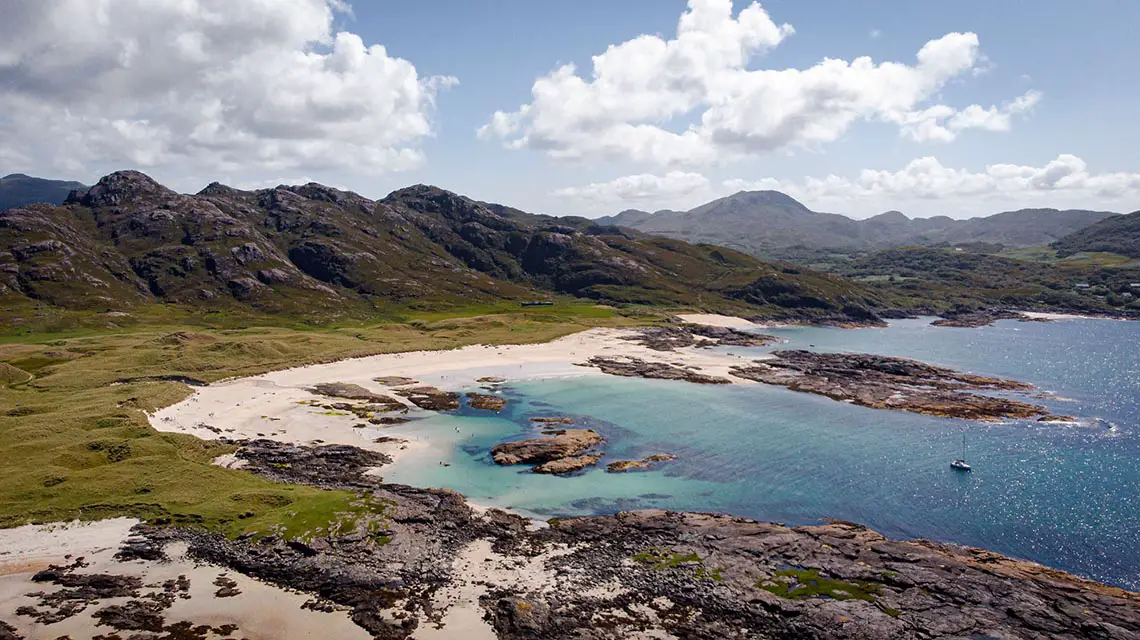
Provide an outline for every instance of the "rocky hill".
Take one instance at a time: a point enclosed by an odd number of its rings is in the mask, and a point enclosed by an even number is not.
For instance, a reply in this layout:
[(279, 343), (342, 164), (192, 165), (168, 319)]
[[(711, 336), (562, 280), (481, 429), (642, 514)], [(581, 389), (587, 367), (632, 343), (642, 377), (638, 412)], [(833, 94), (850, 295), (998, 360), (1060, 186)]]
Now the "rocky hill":
[(1027, 209), (962, 220), (941, 216), (911, 219), (899, 211), (891, 211), (863, 220), (856, 220), (842, 215), (816, 212), (787, 195), (776, 191), (741, 192), (686, 211), (660, 211), (656, 213), (628, 210), (617, 215), (596, 220), (600, 224), (613, 224), (633, 228), (644, 232), (696, 242), (707, 242), (731, 247), (754, 255), (769, 256), (791, 247), (814, 249), (872, 249), (916, 245), (983, 243), (1019, 246), (1046, 244), (1114, 215), (1110, 212), (1078, 210)]
[(1062, 257), (1081, 252), (1108, 252), (1140, 259), (1140, 210), (1130, 214), (1109, 218), (1067, 236), (1052, 245)]
[(23, 206), (35, 203), (61, 204), (65, 201), (71, 191), (78, 189), (84, 190), (88, 187), (78, 182), (43, 179), (22, 174), (12, 174), (0, 178), (0, 210)]
[(885, 305), (882, 295), (839, 277), (771, 265), (732, 250), (631, 233), (581, 220), (561, 220), (476, 201), (435, 187), (420, 185), (402, 189), (379, 201), (316, 184), (244, 191), (214, 183), (195, 195), (178, 194), (137, 171), (122, 171), (106, 176), (90, 189), (73, 191), (61, 206), (31, 205), (0, 212), (0, 297), (31, 300), (71, 309), (114, 310), (150, 302), (182, 303), (210, 309), (242, 305), (269, 312), (364, 309), (387, 303), (429, 299), (462, 303), (564, 294), (614, 303), (685, 305), (742, 310), (758, 315), (849, 321), (869, 317), (868, 309)]

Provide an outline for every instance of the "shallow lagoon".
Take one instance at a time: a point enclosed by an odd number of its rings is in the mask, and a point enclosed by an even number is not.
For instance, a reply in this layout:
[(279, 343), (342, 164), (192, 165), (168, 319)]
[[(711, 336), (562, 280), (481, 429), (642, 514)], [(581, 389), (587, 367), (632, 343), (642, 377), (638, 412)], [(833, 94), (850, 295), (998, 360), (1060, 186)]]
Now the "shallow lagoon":
[[(931, 327), (926, 320), (906, 320), (884, 329), (850, 330), (792, 327), (769, 330), (789, 342), (775, 347), (882, 353), (1031, 382), (1056, 395), (1041, 401), (1058, 413), (1082, 417), (1082, 426), (1013, 422), (990, 424), (868, 409), (763, 385), (713, 386), (590, 375), (567, 376), (565, 371), (519, 371), (523, 379), (502, 388), (512, 401), (501, 415), (490, 418), (473, 411), (416, 422), (421, 437), (455, 442), (453, 447), (410, 456), (384, 474), (388, 481), (453, 488), (477, 503), (509, 507), (539, 516), (596, 514), (643, 507), (722, 512), (795, 524), (816, 523), (828, 518), (858, 521), (893, 537), (930, 538), (980, 546), (1134, 589), (1140, 589), (1140, 324), (1101, 320), (1068, 320), (1051, 323), (1000, 322), (996, 326), (973, 329)], [(601, 468), (567, 479), (492, 465), (487, 450), (493, 443), (533, 433), (529, 418), (536, 415), (578, 415), (608, 438), (605, 462), (666, 451), (680, 457), (652, 472), (608, 474)], [(948, 462), (959, 455), (965, 433), (972, 474), (951, 471)], [(768, 349), (727, 348), (732, 354), (759, 355)]]

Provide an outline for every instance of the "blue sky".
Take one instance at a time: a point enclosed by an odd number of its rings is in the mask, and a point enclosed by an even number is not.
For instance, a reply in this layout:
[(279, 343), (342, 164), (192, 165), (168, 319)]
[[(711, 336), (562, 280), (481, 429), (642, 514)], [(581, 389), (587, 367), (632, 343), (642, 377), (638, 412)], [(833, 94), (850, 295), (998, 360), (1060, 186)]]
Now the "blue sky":
[[(759, 10), (737, 0), (728, 15), (717, 14), (729, 0), (646, 0), (553, 2), (430, 0), (341, 3), (330, 0), (281, 0), (272, 16), (254, 2), (202, 0), (200, 17), (157, 8), (174, 0), (110, 0), (139, 24), (125, 26), (116, 15), (94, 17), (69, 60), (55, 60), (43, 43), (75, 36), (47, 10), (31, 7), (8, 44), (0, 44), (0, 79), (16, 74), (25, 89), (8, 95), (8, 121), (0, 121), (0, 169), (90, 180), (123, 165), (135, 166), (182, 190), (193, 191), (214, 178), (247, 187), (311, 179), (378, 197), (407, 184), (423, 182), (533, 211), (598, 216), (628, 208), (686, 208), (740, 189), (778, 188), (816, 209), (865, 216), (896, 208), (910, 215), (977, 215), (1027, 206), (1140, 209), (1140, 129), (1134, 124), (1140, 105), (1134, 30), (1140, 23), (1140, 3), (998, 2), (764, 2)], [(609, 73), (643, 85), (642, 107), (626, 109), (620, 93), (563, 86), (545, 103), (531, 98), (534, 83), (569, 62), (585, 86), (594, 79), (591, 57), (644, 34), (659, 36), (661, 47), (678, 38), (678, 20), (688, 11), (752, 26), (684, 42), (684, 60), (705, 59), (726, 33), (763, 32), (747, 49), (743, 64), (726, 63), (709, 73), (684, 72), (682, 93), (653, 94), (676, 68), (667, 62), (620, 69), (632, 59), (615, 57)], [(862, 56), (919, 69), (900, 85), (843, 72), (822, 82), (760, 78), (756, 70), (810, 70), (828, 58), (848, 63)], [(93, 97), (40, 88), (46, 75), (83, 66), (88, 79), (93, 59), (107, 62)], [(945, 42), (946, 62), (935, 71), (920, 70), (915, 56), (930, 41)], [(531, 103), (521, 123), (476, 135), (498, 110), (508, 115)], [(51, 124), (69, 144), (45, 144), (42, 118), (49, 108), (65, 114)], [(162, 59), (158, 73), (144, 73), (142, 58)], [(356, 41), (337, 40), (337, 32), (353, 33), (364, 47), (352, 57)], [(168, 100), (164, 107), (137, 98), (149, 91)], [(308, 54), (312, 68), (279, 62)], [(724, 118), (701, 128), (702, 116), (714, 110)], [(210, 5), (245, 7), (209, 16)], [(643, 124), (655, 129), (628, 139), (623, 136)], [(649, 116), (656, 101), (678, 105)], [(112, 92), (119, 81), (135, 98)]]

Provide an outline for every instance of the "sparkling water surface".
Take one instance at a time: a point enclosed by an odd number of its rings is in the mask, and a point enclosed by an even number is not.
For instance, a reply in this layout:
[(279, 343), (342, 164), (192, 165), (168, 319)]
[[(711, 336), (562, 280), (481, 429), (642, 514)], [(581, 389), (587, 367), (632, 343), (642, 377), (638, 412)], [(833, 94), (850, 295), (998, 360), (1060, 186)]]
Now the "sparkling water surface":
[[(926, 538), (975, 545), (1140, 591), (1140, 323), (1099, 320), (1068, 320), (1050, 323), (999, 322), (996, 326), (970, 329), (931, 327), (928, 320), (903, 320), (882, 329), (779, 328), (765, 331), (788, 341), (769, 349), (722, 348), (729, 353), (753, 358), (778, 347), (900, 355), (972, 372), (1029, 381), (1052, 395), (1029, 400), (1048, 405), (1054, 413), (1079, 417), (1079, 426), (1018, 421), (983, 423), (864, 408), (766, 385), (719, 386), (590, 375), (522, 380), (503, 386), (509, 408), (494, 418), (473, 410), (414, 422), (421, 438), (454, 442), (455, 446), (413, 454), (384, 474), (387, 481), (452, 488), (480, 504), (502, 506), (542, 517), (609, 513), (634, 507), (719, 512), (799, 525), (838, 519), (863, 523), (891, 537)], [(604, 462), (665, 452), (679, 457), (650, 472), (607, 474), (601, 466), (569, 479), (534, 474), (521, 467), (497, 467), (487, 452), (494, 443), (534, 435), (530, 417), (572, 415), (607, 437)], [(961, 455), (964, 433), (971, 473), (952, 471), (948, 462)]]

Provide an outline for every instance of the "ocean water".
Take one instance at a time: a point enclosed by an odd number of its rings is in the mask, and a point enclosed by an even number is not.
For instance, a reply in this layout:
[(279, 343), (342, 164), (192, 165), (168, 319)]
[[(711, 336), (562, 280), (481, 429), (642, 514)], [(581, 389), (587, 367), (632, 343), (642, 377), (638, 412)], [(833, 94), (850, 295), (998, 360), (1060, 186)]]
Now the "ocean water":
[[(508, 507), (539, 516), (584, 515), (647, 507), (727, 513), (792, 524), (809, 524), (831, 519), (856, 521), (892, 537), (933, 539), (979, 546), (1140, 591), (1140, 324), (1102, 320), (1068, 320), (1051, 323), (1000, 322), (996, 326), (972, 329), (931, 327), (926, 320), (904, 320), (882, 329), (781, 328), (768, 331), (788, 341), (775, 347), (876, 353), (909, 357), (968, 371), (1032, 382), (1052, 394), (1042, 401), (1056, 413), (1080, 417), (1079, 426), (1018, 421), (982, 423), (863, 408), (765, 385), (714, 386), (592, 375), (522, 380), (502, 387), (511, 404), (502, 414), (489, 418), (467, 410), (414, 423), (423, 437), (451, 440), (454, 445), (409, 457), (384, 475), (390, 481), (455, 489), (480, 504)], [(494, 443), (529, 436), (537, 430), (528, 420), (535, 415), (573, 415), (607, 437), (605, 462), (665, 452), (679, 457), (650, 472), (608, 474), (600, 467), (569, 478), (536, 475), (521, 467), (497, 467), (487, 452)], [(961, 454), (963, 433), (972, 473), (953, 472), (948, 463)], [(725, 348), (729, 352), (747, 357), (770, 349)]]

